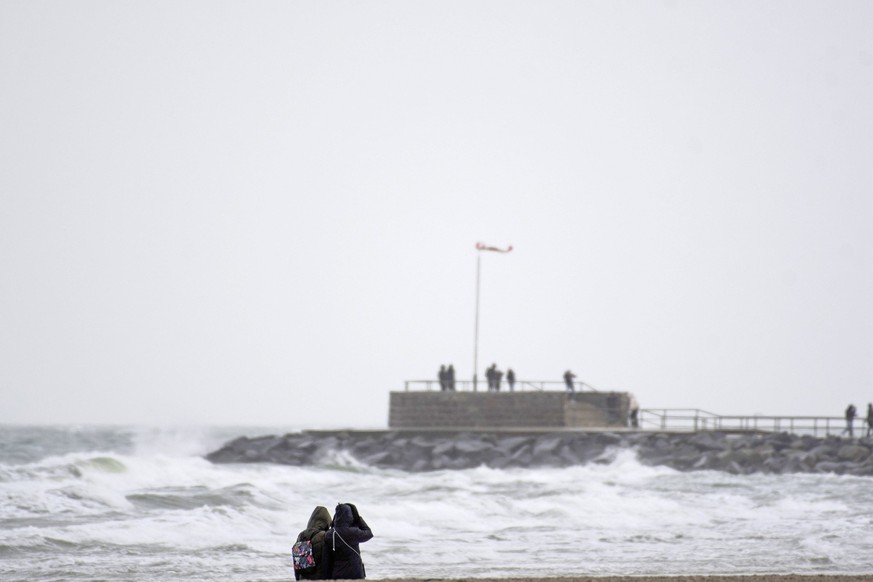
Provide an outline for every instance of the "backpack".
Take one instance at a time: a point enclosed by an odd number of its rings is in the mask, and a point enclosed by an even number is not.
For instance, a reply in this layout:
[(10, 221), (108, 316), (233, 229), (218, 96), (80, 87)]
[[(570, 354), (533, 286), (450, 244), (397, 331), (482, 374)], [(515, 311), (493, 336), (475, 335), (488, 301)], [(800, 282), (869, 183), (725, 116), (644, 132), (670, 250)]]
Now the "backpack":
[(310, 540), (303, 540), (295, 543), (292, 548), (293, 567), (296, 572), (309, 572), (315, 569), (316, 564), (312, 549), (312, 544)]

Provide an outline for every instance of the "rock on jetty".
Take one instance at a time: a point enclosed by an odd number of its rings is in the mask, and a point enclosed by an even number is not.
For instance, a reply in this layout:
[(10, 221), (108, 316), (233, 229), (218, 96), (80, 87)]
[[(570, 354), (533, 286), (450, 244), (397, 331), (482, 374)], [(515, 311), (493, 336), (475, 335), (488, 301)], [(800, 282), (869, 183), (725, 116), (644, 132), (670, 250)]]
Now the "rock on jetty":
[(627, 449), (634, 450), (642, 464), (667, 466), (679, 470), (717, 470), (737, 474), (766, 473), (830, 473), (873, 476), (873, 438), (850, 439), (831, 436), (825, 437), (799, 436), (785, 433), (735, 434), (720, 432), (674, 433), (632, 432), (439, 432), (414, 431), (306, 431), (279, 436), (239, 437), (206, 457), (214, 463), (239, 463), (266, 462), (300, 466), (325, 464), (334, 452), (344, 452), (363, 464), (414, 472), (471, 468), (483, 465), (494, 468), (527, 467), (564, 467), (589, 463), (610, 463), (617, 451)]

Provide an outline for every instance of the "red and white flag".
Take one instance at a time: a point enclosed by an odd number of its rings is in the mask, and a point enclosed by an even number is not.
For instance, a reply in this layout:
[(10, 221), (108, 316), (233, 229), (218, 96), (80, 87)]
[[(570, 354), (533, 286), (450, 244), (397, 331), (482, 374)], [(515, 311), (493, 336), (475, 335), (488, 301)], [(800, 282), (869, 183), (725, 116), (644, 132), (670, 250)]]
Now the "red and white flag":
[(480, 251), (484, 250), (505, 253), (512, 251), (513, 247), (511, 245), (504, 249), (492, 246), (488, 246), (480, 242), (476, 244), (476, 249)]

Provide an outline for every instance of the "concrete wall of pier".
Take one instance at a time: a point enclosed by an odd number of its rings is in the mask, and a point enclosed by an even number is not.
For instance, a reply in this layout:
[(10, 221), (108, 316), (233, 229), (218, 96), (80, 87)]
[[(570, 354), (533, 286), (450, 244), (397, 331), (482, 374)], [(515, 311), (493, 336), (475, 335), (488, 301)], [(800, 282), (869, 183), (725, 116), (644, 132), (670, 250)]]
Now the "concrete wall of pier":
[(393, 429), (442, 428), (611, 428), (627, 426), (630, 397), (626, 392), (584, 392), (570, 393), (554, 391), (520, 392), (464, 392), (443, 391), (439, 392), (390, 392), (389, 427)]

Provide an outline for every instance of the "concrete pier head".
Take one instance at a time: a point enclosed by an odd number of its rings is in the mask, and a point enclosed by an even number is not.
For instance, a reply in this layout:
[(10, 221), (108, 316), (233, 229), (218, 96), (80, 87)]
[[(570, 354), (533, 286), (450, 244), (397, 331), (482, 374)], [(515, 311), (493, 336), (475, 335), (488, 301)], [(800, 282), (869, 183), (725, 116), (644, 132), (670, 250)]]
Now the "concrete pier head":
[(471, 428), (614, 428), (627, 426), (630, 398), (627, 392), (581, 392), (571, 393), (560, 391), (500, 392), (409, 391), (390, 393), (389, 428), (394, 429), (448, 428), (466, 429)]

